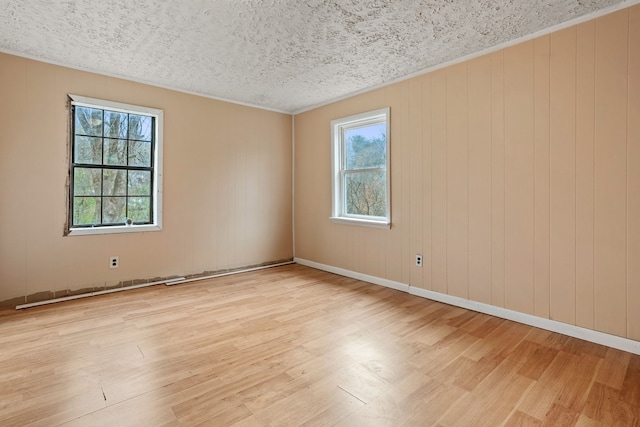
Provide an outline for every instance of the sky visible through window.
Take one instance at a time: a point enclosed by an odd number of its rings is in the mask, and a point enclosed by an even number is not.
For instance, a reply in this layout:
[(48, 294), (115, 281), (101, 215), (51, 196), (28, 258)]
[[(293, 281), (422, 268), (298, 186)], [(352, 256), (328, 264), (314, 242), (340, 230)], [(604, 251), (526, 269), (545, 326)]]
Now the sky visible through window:
[(366, 125), (362, 127), (358, 128), (352, 129), (347, 130), (346, 135), (347, 139), (348, 139), (356, 135), (360, 135), (367, 139), (375, 138), (379, 138), (386, 133), (386, 123), (379, 123), (381, 124), (370, 125)]

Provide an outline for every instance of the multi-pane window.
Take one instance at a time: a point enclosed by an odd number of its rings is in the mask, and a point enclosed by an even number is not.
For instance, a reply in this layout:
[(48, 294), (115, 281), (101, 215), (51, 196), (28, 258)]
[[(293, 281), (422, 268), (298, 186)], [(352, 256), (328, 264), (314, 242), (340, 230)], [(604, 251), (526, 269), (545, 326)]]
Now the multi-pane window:
[(378, 110), (332, 121), (333, 143), (333, 208), (332, 220), (339, 222), (362, 223), (360, 224), (388, 227), (390, 223), (389, 166), (389, 143), (388, 139), (389, 117), (389, 108)]
[(147, 108), (71, 96), (71, 150), (69, 226), (71, 234), (84, 229), (101, 229), (105, 232), (140, 231), (149, 228), (139, 226), (159, 226), (158, 204), (159, 184), (159, 158), (160, 140), (158, 130), (162, 116), (161, 111)]

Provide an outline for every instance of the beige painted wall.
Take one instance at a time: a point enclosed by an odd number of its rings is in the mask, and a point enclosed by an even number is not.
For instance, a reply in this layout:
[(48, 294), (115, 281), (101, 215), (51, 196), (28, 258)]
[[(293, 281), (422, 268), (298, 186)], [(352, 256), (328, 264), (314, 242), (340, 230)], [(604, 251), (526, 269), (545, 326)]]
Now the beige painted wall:
[[(291, 213), (291, 116), (232, 104), (6, 55), (0, 55), (0, 301), (40, 292), (108, 286), (127, 280), (200, 273), (292, 258)], [(68, 172), (66, 99), (68, 93), (164, 109), (164, 193), (163, 230), (159, 232), (63, 237), (66, 209), (65, 180)], [(108, 257), (118, 254), (121, 266), (116, 270), (108, 269)]]
[[(640, 5), (441, 70), (295, 116), (295, 235), (296, 257), (633, 339), (640, 339)], [(392, 230), (383, 230), (331, 223), (330, 120), (387, 106), (391, 107)], [(414, 256), (420, 252), (424, 257), (424, 268), (415, 267)]]

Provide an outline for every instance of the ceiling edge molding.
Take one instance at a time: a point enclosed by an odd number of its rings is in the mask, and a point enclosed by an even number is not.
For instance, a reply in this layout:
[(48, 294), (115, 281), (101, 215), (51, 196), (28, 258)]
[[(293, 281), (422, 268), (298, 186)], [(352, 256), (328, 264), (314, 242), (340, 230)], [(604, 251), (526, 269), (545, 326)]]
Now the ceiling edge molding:
[(44, 59), (32, 55), (16, 52), (9, 49), (0, 48), (0, 53), (61, 67), (142, 84), (150, 86), (240, 106), (293, 116), (325, 106), (375, 90), (386, 87), (457, 64), (499, 51), (506, 48), (583, 23), (640, 4), (640, 0), (625, 0), (620, 3), (570, 20), (524, 36), (460, 57), (432, 66), (393, 80), (364, 88), (339, 97), (298, 109), (284, 110), (235, 100), (182, 89), (169, 85), (165, 85), (112, 73), (108, 73), (90, 68), (70, 65), (63, 62)]
[(62, 67), (74, 70), (127, 81), (142, 84), (149, 86), (181, 93), (205, 98), (241, 106), (263, 110), (283, 114), (290, 115), (294, 114), (290, 111), (280, 110), (260, 105), (243, 102), (209, 95), (177, 88), (166, 85), (162, 85), (139, 79), (132, 78), (111, 73), (107, 73), (87, 68), (73, 66), (56, 61), (47, 60), (30, 55), (16, 52), (10, 50), (4, 49), (0, 47), (0, 53), (1, 53), (51, 65)]

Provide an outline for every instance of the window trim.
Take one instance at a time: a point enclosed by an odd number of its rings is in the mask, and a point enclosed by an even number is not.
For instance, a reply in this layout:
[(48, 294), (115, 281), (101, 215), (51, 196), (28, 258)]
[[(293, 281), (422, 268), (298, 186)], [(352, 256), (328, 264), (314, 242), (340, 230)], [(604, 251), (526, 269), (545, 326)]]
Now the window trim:
[[(391, 197), (390, 154), (390, 108), (387, 107), (371, 111), (357, 114), (343, 118), (332, 120), (331, 125), (332, 151), (332, 213), (330, 219), (333, 223), (338, 223), (388, 229), (391, 225)], [(384, 170), (386, 178), (386, 217), (378, 217), (348, 214), (344, 213), (345, 203), (344, 178), (347, 174), (343, 168), (345, 157), (345, 145), (344, 136), (347, 130), (376, 123), (386, 123), (386, 160), (384, 169), (380, 168), (368, 170), (368, 172)]]
[(69, 145), (68, 149), (69, 161), (68, 171), (70, 179), (73, 166), (72, 140), (74, 136), (71, 131), (73, 127), (71, 110), (72, 106), (88, 107), (125, 113), (149, 115), (155, 117), (155, 130), (153, 169), (153, 186), (152, 190), (153, 200), (152, 210), (153, 216), (151, 224), (116, 225), (91, 227), (72, 227), (71, 222), (73, 191), (70, 180), (67, 186), (67, 210), (65, 232), (65, 236), (74, 236), (157, 231), (162, 230), (162, 181), (163, 173), (162, 169), (163, 163), (163, 110), (118, 102), (99, 99), (72, 94), (68, 94), (69, 106)]

